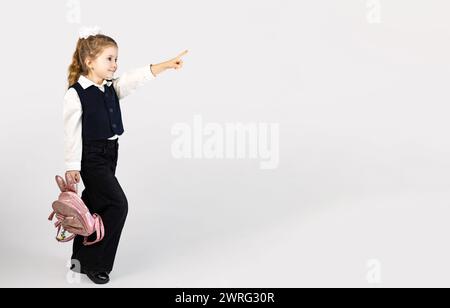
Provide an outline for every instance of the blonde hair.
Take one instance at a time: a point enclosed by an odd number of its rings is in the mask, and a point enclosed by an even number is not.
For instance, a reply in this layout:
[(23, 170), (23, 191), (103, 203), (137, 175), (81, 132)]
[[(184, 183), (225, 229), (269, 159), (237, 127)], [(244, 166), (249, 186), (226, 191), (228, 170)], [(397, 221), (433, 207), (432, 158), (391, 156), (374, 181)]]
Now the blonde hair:
[(79, 80), (80, 75), (88, 75), (88, 68), (85, 62), (87, 58), (95, 59), (105, 48), (111, 46), (118, 47), (117, 43), (111, 37), (101, 34), (93, 35), (86, 38), (79, 38), (76, 47), (75, 51), (72, 58), (72, 62), (68, 69), (68, 89)]

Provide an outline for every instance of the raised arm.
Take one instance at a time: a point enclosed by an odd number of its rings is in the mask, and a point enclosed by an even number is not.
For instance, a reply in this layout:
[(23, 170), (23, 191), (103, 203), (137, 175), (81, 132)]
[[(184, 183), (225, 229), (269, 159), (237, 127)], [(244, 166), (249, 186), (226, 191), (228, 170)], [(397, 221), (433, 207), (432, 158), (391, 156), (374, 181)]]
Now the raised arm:
[(167, 61), (161, 63), (155, 64), (151, 64), (125, 73), (121, 76), (113, 80), (113, 85), (120, 100), (133, 92), (139, 87), (143, 85), (145, 81), (153, 79), (158, 75), (164, 71), (171, 68), (178, 69), (182, 67), (183, 63), (181, 57), (185, 55), (189, 51), (185, 50), (176, 57)]
[(119, 77), (113, 80), (113, 85), (116, 92), (120, 100), (124, 98), (133, 92), (139, 87), (141, 86), (148, 80), (154, 79), (156, 76), (152, 74), (150, 68), (151, 64), (143, 67), (129, 71), (123, 74)]

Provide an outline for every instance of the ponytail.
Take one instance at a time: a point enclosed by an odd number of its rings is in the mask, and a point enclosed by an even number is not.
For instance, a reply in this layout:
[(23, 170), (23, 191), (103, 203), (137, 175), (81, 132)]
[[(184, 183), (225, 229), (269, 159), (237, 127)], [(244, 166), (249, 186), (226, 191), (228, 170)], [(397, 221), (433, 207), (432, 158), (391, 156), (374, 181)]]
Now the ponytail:
[(85, 64), (81, 62), (80, 51), (83, 39), (80, 38), (77, 43), (76, 49), (74, 53), (72, 58), (72, 62), (69, 67), (68, 70), (68, 88), (69, 88), (78, 81), (79, 78), (82, 73), (85, 73), (83, 69), (85, 65)]

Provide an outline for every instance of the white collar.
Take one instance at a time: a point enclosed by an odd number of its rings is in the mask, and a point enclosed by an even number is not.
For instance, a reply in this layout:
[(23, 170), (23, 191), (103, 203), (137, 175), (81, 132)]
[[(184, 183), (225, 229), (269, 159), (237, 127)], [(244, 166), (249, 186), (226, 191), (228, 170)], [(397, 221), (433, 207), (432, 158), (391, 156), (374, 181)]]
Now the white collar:
[(91, 86), (103, 87), (105, 84), (109, 87), (110, 85), (111, 87), (112, 81), (110, 81), (104, 80), (102, 84), (103, 85), (99, 85), (95, 83), (86, 77), (82, 75), (81, 74), (78, 81), (83, 88), (84, 89), (85, 89)]

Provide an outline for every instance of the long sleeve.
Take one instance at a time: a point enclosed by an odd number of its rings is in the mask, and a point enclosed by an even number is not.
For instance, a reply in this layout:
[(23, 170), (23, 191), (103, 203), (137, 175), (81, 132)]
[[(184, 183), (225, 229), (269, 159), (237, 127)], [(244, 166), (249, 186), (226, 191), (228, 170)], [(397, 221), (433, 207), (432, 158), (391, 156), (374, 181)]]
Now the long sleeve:
[(64, 97), (63, 117), (64, 121), (64, 158), (66, 170), (81, 170), (82, 146), (82, 108), (80, 99), (75, 89), (71, 88), (66, 93)]
[(113, 80), (113, 85), (119, 99), (121, 99), (127, 96), (133, 92), (139, 87), (143, 85), (147, 80), (151, 80), (157, 78), (152, 73), (150, 69), (150, 65), (146, 65), (146, 66), (132, 70), (122, 74), (121, 76)]

